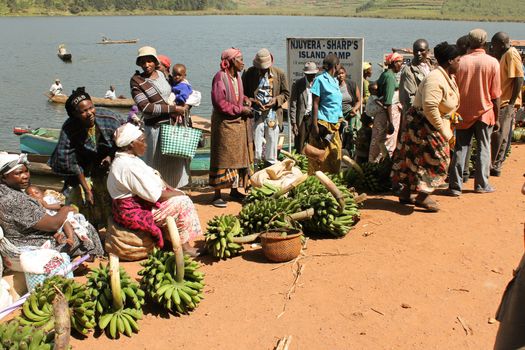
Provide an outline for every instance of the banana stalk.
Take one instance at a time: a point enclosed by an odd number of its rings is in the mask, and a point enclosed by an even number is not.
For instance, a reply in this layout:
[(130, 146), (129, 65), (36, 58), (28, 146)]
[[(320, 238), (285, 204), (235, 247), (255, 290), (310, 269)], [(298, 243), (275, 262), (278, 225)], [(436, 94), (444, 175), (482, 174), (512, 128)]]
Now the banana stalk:
[(273, 195), (273, 198), (278, 198), (292, 190), (298, 186), (305, 181), (308, 177), (308, 175), (306, 174), (302, 174), (302, 176), (297, 179), (293, 182), (280, 190)]
[(306, 220), (314, 216), (315, 212), (316, 211), (312, 208), (310, 208), (303, 211), (291, 214), (286, 217), (290, 220), (298, 221), (305, 220)]
[(122, 300), (119, 265), (119, 258), (110, 252), (109, 257), (110, 279), (113, 303), (113, 307), (114, 311), (122, 310), (124, 306)]
[(185, 266), (183, 250), (181, 245), (179, 232), (176, 226), (174, 218), (170, 216), (166, 217), (166, 222), (170, 238), (173, 246), (173, 250), (175, 255), (176, 269), (176, 278), (175, 278), (177, 282), (182, 283), (184, 279), (184, 274)]
[(64, 350), (69, 349), (70, 336), (71, 326), (71, 322), (69, 312), (69, 308), (67, 300), (61, 292), (57, 292), (55, 297), (52, 302), (53, 308), (53, 312), (55, 320), (54, 324), (55, 332), (54, 340), (55, 344), (54, 349), (57, 350)]
[(339, 204), (340, 211), (344, 210), (345, 204), (345, 202), (344, 197), (342, 193), (333, 182), (330, 178), (329, 178), (321, 171), (317, 171), (316, 170), (315, 175), (319, 180), (328, 190), (334, 197), (337, 201)]
[(360, 173), (361, 176), (365, 175), (364, 174), (362, 169), (360, 165), (355, 161), (349, 157), (345, 155), (342, 158), (343, 162), (355, 169), (356, 171)]
[(253, 234), (245, 236), (239, 237), (233, 237), (232, 240), (233, 243), (242, 244), (246, 243), (250, 243), (254, 241), (258, 238), (261, 233), (253, 233)]

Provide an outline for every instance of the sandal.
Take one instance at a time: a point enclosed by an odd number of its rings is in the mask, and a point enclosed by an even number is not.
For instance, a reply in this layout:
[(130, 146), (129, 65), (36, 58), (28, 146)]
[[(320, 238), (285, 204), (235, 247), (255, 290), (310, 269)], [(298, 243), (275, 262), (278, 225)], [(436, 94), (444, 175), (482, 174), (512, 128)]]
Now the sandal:
[(227, 203), (221, 198), (217, 198), (212, 201), (212, 205), (218, 208), (225, 208), (227, 207)]
[(411, 196), (412, 197), (405, 198), (407, 197), (401, 197), (401, 195), (398, 199), (400, 204), (407, 205), (414, 205), (415, 203), (415, 198)]
[(234, 192), (230, 192), (229, 196), (234, 199), (239, 200), (244, 200), (246, 197), (246, 195), (241, 193), (238, 191), (232, 191)]
[(428, 197), (426, 197), (423, 201), (416, 199), (414, 201), (414, 205), (417, 207), (425, 209), (430, 212), (438, 212), (440, 209), (439, 205), (433, 200)]

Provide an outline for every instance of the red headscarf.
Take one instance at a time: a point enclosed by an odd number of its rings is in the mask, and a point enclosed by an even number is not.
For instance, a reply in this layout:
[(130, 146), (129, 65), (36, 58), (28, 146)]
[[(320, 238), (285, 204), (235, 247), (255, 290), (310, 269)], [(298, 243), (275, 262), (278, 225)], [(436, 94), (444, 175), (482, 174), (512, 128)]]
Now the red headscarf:
[(241, 51), (239, 49), (235, 48), (232, 47), (232, 48), (224, 50), (221, 55), (221, 61), (220, 66), (221, 70), (225, 70), (229, 68), (230, 66), (230, 61), (242, 55)]
[(400, 54), (396, 52), (389, 54), (385, 59), (385, 64), (388, 65), (389, 65), (399, 60), (403, 60), (403, 56)]
[(157, 56), (159, 63), (166, 67), (168, 72), (171, 66), (171, 59), (167, 56), (163, 55), (159, 55)]

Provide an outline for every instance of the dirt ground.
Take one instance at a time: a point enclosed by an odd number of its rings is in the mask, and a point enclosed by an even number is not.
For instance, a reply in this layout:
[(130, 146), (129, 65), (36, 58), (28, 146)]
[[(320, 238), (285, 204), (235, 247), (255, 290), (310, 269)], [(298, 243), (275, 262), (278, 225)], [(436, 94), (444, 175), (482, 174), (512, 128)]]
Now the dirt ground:
[[(514, 146), (501, 178), (490, 178), (497, 191), (491, 194), (474, 194), (472, 178), (465, 186), (464, 194), (458, 198), (435, 196), (442, 208), (436, 215), (398, 204), (394, 196), (373, 196), (367, 201), (359, 224), (343, 239), (308, 240), (305, 256), (299, 262), (302, 272), (290, 299), (285, 299), (294, 281), (292, 265), (267, 263), (259, 248), (246, 250), (241, 256), (225, 261), (216, 262), (208, 258), (201, 259), (206, 277), (205, 299), (192, 314), (177, 317), (149, 309), (141, 323), (141, 332), (132, 337), (109, 341), (104, 335), (72, 340), (75, 349), (215, 349), (273, 349), (279, 338), (288, 335), (294, 336), (289, 350), (306, 349), (491, 349), (499, 325), (489, 323), (497, 308), (503, 291), (524, 250), (523, 223), (525, 196), (520, 194), (524, 171), (525, 145)], [(192, 196), (197, 205), (203, 227), (210, 218), (219, 213), (237, 213), (241, 205), (231, 203), (225, 211), (207, 205), (212, 194), (194, 192)], [(133, 274), (139, 269), (138, 263), (124, 263), (125, 268)]]

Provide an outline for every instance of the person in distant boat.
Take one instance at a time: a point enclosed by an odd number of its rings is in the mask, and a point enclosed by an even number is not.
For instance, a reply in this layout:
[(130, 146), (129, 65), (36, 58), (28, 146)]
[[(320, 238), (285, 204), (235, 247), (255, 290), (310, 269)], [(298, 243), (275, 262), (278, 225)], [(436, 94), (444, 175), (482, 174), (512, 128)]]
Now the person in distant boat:
[(112, 84), (105, 94), (104, 98), (113, 100), (117, 99), (115, 88)]
[(142, 114), (144, 125), (146, 138), (148, 146), (144, 159), (147, 165), (159, 171), (163, 179), (171, 186), (175, 188), (183, 187), (189, 183), (189, 179), (190, 163), (188, 159), (182, 158), (178, 158), (162, 154), (160, 144), (160, 124), (173, 120), (177, 120), (186, 113), (186, 108), (182, 106), (170, 105), (168, 102), (171, 91), (171, 87), (167, 80), (165, 74), (157, 68), (161, 65), (157, 55), (156, 49), (152, 47), (146, 46), (139, 48), (136, 60), (136, 65), (142, 68), (142, 74), (138, 71), (131, 77), (130, 84), (132, 97)]
[(63, 87), (60, 81), (61, 80), (57, 78), (50, 88), (49, 91), (51, 97), (59, 95), (63, 95)]
[(116, 147), (113, 141), (113, 133), (121, 124), (119, 115), (109, 110), (101, 108), (95, 109), (90, 96), (82, 86), (73, 91), (67, 100), (65, 106), (69, 118), (65, 122), (62, 127), (57, 145), (49, 161), (49, 165), (55, 173), (64, 177), (64, 187), (66, 198), (66, 202), (76, 205), (81, 213), (96, 227), (104, 227), (107, 223), (107, 218), (111, 211), (109, 195), (106, 188), (106, 178), (109, 166), (116, 151)]

